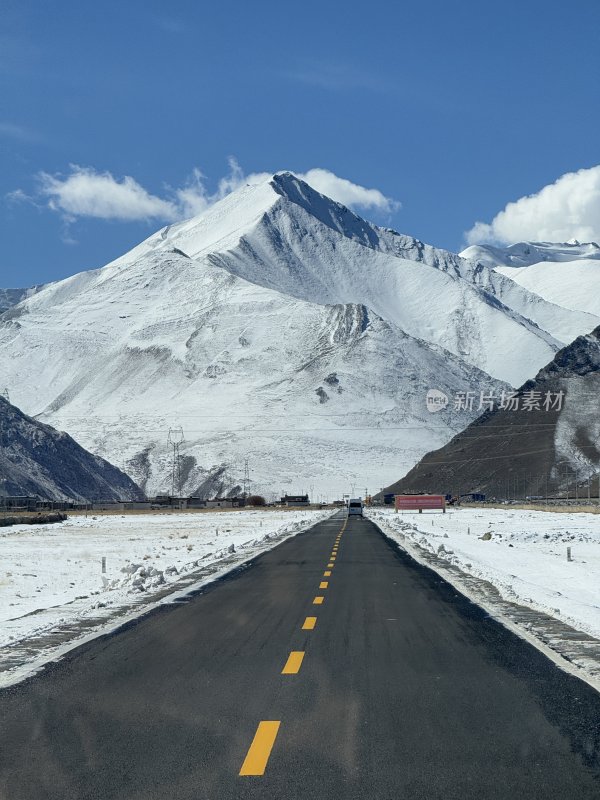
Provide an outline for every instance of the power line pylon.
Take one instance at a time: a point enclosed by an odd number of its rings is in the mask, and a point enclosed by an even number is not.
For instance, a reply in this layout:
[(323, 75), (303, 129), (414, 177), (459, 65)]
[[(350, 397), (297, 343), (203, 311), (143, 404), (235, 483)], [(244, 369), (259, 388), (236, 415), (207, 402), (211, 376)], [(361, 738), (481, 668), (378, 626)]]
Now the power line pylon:
[(244, 462), (244, 467), (243, 490), (243, 497), (245, 501), (248, 496), (248, 485), (250, 480), (249, 473), (249, 459), (245, 457)]
[(185, 441), (182, 427), (178, 427), (169, 429), (168, 438), (168, 445), (173, 449), (172, 472), (171, 497), (180, 497), (182, 489), (181, 480), (181, 474), (180, 451), (181, 446)]

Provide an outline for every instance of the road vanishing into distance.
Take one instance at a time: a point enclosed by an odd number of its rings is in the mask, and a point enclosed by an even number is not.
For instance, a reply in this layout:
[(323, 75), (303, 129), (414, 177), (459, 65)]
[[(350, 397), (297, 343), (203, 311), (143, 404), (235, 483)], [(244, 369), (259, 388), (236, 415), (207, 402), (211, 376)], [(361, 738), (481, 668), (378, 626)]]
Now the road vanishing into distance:
[(187, 599), (156, 610), (116, 632), (80, 647), (36, 677), (0, 693), (0, 799), (5, 800), (255, 800), (370, 800), (495, 800), (588, 800), (600, 798), (600, 694), (559, 668), (390, 542), (367, 519), (337, 515), (280, 545)]

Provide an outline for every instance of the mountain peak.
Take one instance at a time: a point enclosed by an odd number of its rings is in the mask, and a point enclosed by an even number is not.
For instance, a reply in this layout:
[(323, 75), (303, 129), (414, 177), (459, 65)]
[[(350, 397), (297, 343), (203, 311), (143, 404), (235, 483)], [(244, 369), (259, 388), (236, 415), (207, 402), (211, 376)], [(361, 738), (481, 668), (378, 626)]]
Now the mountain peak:
[(289, 201), (302, 208), (328, 227), (368, 247), (376, 248), (380, 240), (377, 227), (371, 224), (339, 202), (317, 191), (309, 184), (289, 171), (276, 172), (270, 182), (276, 192)]

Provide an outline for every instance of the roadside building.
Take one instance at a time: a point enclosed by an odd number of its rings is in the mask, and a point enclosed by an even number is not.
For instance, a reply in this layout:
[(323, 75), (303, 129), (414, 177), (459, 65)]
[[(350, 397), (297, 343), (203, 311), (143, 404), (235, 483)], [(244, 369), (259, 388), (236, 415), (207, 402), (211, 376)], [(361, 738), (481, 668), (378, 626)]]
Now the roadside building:
[(0, 500), (1, 507), (15, 511), (32, 511), (36, 510), (37, 503), (40, 498), (29, 496), (3, 496)]
[(230, 498), (217, 498), (206, 501), (206, 508), (234, 508), (234, 500)]
[(309, 499), (308, 495), (303, 495), (291, 496), (287, 495), (281, 498), (281, 504), (287, 507), (309, 507)]
[(196, 497), (189, 497), (187, 503), (187, 508), (207, 508), (207, 500)]

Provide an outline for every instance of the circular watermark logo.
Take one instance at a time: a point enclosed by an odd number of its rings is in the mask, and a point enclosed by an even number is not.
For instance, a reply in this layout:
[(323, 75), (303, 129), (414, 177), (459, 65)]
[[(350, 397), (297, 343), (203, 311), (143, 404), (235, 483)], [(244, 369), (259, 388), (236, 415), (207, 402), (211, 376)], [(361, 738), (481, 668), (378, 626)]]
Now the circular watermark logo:
[(427, 391), (426, 402), (427, 410), (432, 413), (438, 412), (444, 409), (448, 406), (449, 400), (448, 396), (440, 390), (435, 389), (431, 389)]

